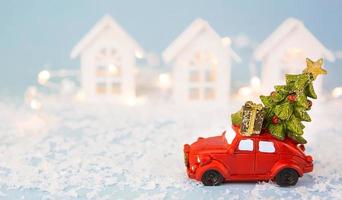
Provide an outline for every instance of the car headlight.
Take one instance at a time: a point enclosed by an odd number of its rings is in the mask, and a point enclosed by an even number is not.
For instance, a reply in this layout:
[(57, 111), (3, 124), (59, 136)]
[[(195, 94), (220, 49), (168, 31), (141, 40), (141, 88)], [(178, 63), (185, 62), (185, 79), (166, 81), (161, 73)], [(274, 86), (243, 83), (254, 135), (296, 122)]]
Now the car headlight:
[(197, 168), (196, 164), (195, 166), (194, 164), (191, 168), (192, 172), (195, 172)]
[(211, 162), (211, 157), (207, 155), (205, 156), (201, 155), (197, 155), (197, 163), (198, 163), (203, 166), (204, 165), (205, 165)]

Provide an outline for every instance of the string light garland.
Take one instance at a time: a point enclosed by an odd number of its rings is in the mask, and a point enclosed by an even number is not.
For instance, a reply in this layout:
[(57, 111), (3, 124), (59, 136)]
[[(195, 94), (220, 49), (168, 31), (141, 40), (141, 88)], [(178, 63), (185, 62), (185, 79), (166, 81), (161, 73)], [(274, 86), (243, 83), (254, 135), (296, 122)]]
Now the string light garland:
[(51, 90), (63, 94), (67, 93), (64, 91), (70, 91), (74, 86), (74, 82), (70, 81), (69, 78), (78, 79), (79, 75), (79, 71), (77, 70), (70, 70), (60, 69), (62, 70), (57, 70), (53, 71), (43, 70), (38, 73), (37, 77), (37, 81), (38, 85), (36, 86), (31, 86), (27, 88), (25, 95), (25, 101), (29, 106), (31, 109), (36, 110), (40, 110), (44, 107), (42, 101), (45, 95), (41, 92), (38, 91), (38, 87), (40, 87), (42, 91), (45, 90), (51, 92)]

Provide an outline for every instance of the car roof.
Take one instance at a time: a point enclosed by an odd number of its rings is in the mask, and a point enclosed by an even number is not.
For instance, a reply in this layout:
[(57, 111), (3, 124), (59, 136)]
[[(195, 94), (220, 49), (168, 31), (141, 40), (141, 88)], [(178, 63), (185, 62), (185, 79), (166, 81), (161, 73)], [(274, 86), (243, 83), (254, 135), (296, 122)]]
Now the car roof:
[(240, 134), (236, 134), (236, 138), (234, 138), (239, 140), (244, 139), (251, 139), (266, 140), (271, 141), (275, 143), (282, 144), (287, 146), (291, 146), (295, 147), (297, 145), (293, 140), (286, 138), (284, 140), (280, 140), (276, 138), (269, 133), (262, 133), (260, 134), (256, 134), (249, 136), (245, 136)]
[(269, 130), (264, 129), (259, 133), (261, 134), (253, 134), (249, 136), (242, 135), (240, 132), (240, 127), (238, 126), (234, 126), (233, 124), (233, 127), (232, 127), (236, 134), (235, 139), (256, 139), (269, 140), (274, 142), (281, 143), (288, 145), (294, 146), (298, 145), (292, 140), (287, 138), (284, 139), (286, 140), (280, 140), (271, 135), (268, 131)]
[(237, 137), (247, 139), (261, 139), (274, 140), (278, 140), (270, 134), (268, 133), (262, 133), (260, 134), (254, 134), (250, 136), (240, 135), (242, 134), (237, 134)]

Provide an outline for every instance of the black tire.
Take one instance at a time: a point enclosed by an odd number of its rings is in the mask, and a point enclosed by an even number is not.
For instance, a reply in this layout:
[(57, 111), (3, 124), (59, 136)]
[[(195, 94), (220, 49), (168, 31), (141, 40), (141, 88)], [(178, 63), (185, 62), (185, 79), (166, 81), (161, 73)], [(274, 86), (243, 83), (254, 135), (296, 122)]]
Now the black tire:
[(220, 185), (223, 181), (223, 177), (218, 171), (214, 170), (207, 170), (202, 176), (201, 180), (204, 185), (207, 186), (216, 186)]
[(296, 170), (290, 168), (286, 168), (286, 169), (281, 170), (277, 175), (275, 180), (278, 185), (283, 187), (288, 186), (292, 186), (296, 185), (296, 184), (298, 180), (298, 174)]

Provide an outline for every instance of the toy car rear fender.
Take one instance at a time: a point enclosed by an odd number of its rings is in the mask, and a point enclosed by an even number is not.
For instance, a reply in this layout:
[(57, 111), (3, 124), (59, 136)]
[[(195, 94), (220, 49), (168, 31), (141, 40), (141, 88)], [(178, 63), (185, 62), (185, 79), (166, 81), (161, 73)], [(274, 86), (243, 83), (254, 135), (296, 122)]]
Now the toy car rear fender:
[(303, 177), (303, 172), (301, 168), (295, 163), (292, 162), (278, 161), (273, 167), (271, 171), (271, 177), (273, 178), (282, 170), (286, 168), (290, 168), (295, 170), (301, 178), (302, 175)]

